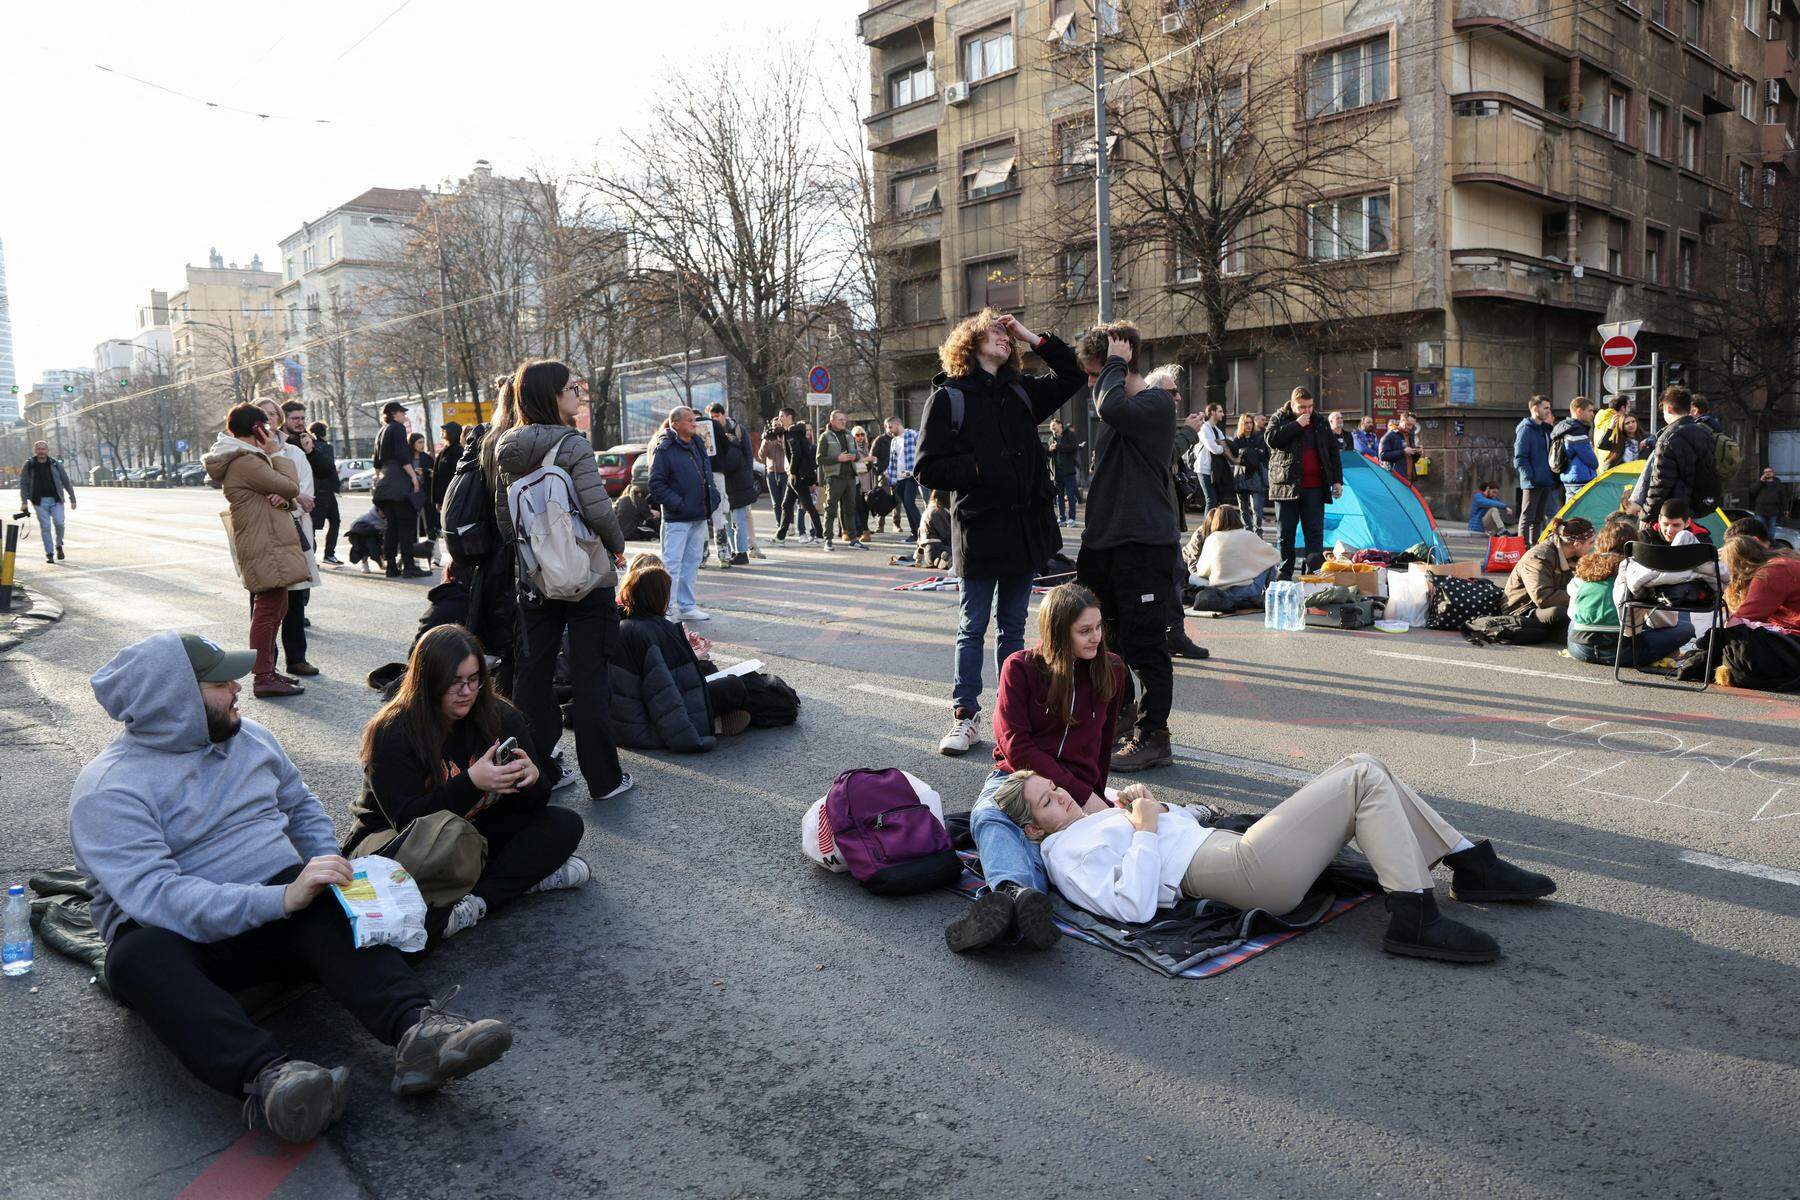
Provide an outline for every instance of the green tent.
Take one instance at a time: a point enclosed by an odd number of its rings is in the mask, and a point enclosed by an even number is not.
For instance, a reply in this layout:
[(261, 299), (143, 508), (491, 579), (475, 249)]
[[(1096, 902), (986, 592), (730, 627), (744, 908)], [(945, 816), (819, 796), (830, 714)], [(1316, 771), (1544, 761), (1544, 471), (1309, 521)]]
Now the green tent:
[[(1622, 500), (1635, 485), (1645, 466), (1644, 460), (1621, 463), (1601, 474), (1570, 496), (1555, 516), (1562, 518), (1585, 517), (1598, 528), (1610, 514), (1618, 510)], [(1698, 522), (1710, 532), (1714, 544), (1722, 547), (1729, 522), (1722, 512), (1716, 511), (1699, 518)]]

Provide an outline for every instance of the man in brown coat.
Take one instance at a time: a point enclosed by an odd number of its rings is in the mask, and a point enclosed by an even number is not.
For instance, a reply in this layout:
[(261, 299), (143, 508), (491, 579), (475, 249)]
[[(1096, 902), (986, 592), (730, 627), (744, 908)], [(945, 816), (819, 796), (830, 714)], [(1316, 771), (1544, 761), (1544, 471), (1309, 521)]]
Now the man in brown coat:
[(1503, 612), (1511, 614), (1533, 613), (1545, 626), (1556, 627), (1566, 621), (1570, 602), (1569, 594), (1575, 563), (1592, 548), (1596, 536), (1594, 526), (1584, 517), (1553, 518), (1543, 540), (1526, 552), (1519, 560), (1508, 579), (1503, 600)]
[(230, 508), (225, 518), (237, 571), (251, 597), (252, 613), (249, 642), (256, 655), (252, 690), (257, 699), (296, 695), (304, 690), (294, 678), (275, 672), (275, 639), (287, 607), (289, 588), (311, 577), (309, 567), (292, 511), (300, 490), (296, 469), (280, 452), (280, 443), (264, 410), (247, 402), (229, 410), (225, 430), (202, 460), (211, 478), (219, 482)]

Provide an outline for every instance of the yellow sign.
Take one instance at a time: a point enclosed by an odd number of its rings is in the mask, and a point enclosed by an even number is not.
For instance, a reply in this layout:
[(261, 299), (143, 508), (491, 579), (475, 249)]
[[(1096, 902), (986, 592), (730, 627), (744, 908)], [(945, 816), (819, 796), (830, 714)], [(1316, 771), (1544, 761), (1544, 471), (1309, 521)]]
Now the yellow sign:
[[(456, 422), (466, 430), (478, 423), (475, 403), (471, 401), (458, 401), (440, 404), (441, 413), (440, 422)], [(491, 417), (491, 406), (483, 405), (481, 420)]]

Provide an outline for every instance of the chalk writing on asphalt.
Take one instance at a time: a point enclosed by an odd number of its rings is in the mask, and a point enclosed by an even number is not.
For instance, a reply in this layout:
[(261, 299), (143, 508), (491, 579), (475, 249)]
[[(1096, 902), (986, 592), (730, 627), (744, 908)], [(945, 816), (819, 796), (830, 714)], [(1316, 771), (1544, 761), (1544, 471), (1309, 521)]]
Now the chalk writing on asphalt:
[(1800, 818), (1800, 755), (1780, 747), (1633, 722), (1597, 721), (1585, 716), (1558, 716), (1508, 742), (1493, 742), (1471, 737), (1469, 768), (1500, 768), (1540, 787), (1754, 822)]

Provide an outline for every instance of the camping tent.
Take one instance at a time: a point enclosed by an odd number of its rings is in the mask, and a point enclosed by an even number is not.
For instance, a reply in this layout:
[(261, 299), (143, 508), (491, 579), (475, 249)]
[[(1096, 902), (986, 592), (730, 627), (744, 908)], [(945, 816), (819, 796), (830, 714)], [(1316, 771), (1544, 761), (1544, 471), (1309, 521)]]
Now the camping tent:
[[(1636, 483), (1645, 466), (1643, 459), (1620, 464), (1601, 474), (1570, 496), (1555, 516), (1562, 518), (1585, 517), (1598, 529), (1610, 514), (1618, 510), (1621, 500)], [(1711, 533), (1714, 544), (1722, 546), (1729, 521), (1723, 514), (1716, 511), (1699, 518), (1699, 523)], [(1549, 536), (1547, 526), (1543, 536)]]
[[(1427, 505), (1418, 492), (1388, 469), (1360, 454), (1346, 453), (1341, 456), (1344, 488), (1342, 497), (1327, 504), (1324, 522), (1325, 551), (1341, 541), (1353, 549), (1372, 549), (1399, 553), (1423, 542), (1433, 548), (1439, 561), (1448, 560), (1448, 551)], [(1296, 540), (1304, 546), (1303, 531)]]

